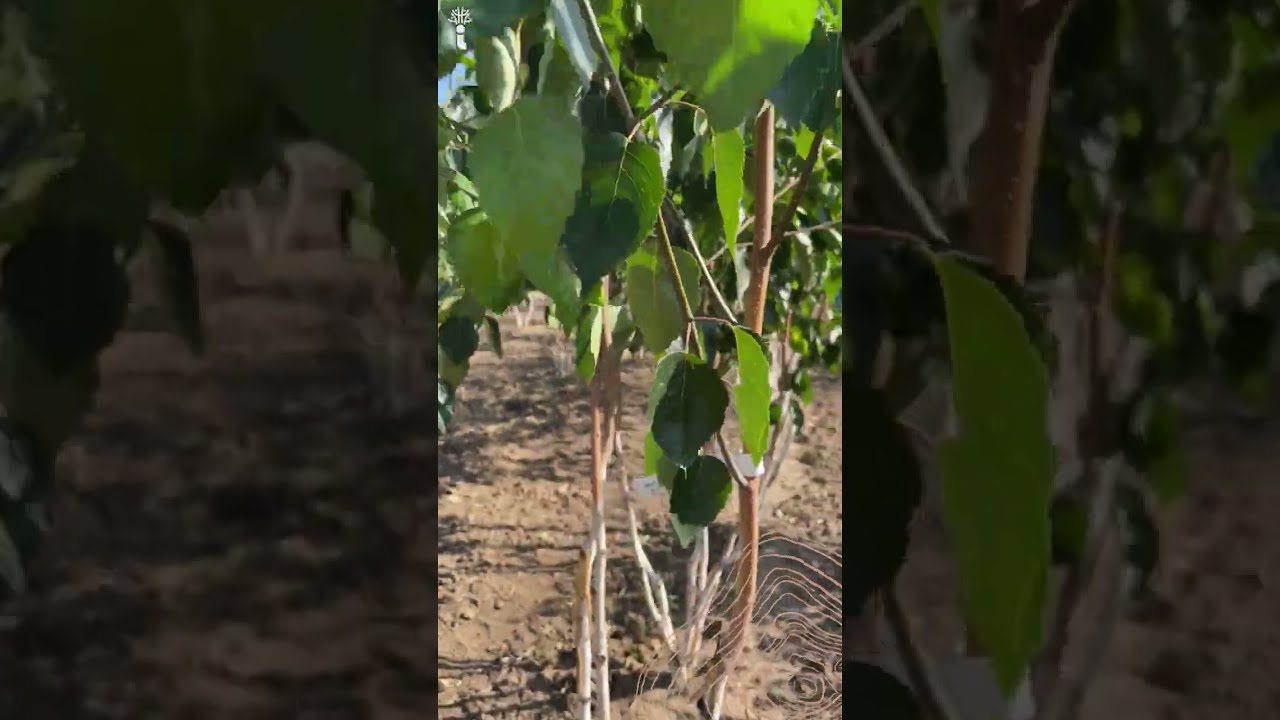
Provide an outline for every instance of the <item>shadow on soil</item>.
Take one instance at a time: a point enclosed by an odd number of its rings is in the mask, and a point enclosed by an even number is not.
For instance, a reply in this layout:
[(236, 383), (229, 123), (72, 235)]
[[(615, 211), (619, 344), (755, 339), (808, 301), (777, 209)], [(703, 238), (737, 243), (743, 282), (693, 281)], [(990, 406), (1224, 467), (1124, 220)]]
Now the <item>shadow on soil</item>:
[[(206, 356), (195, 359), (168, 337), (126, 332), (107, 353), (99, 402), (69, 450), (52, 536), (32, 575), (29, 595), (3, 608), (8, 620), (0, 630), (0, 717), (16, 720), (371, 718), (382, 708), (400, 708), (423, 717), (434, 710), (432, 647), (415, 639), (436, 634), (433, 578), (436, 495), (428, 491), (437, 449), (426, 407), (404, 418), (385, 418), (375, 408), (364, 354), (341, 329), (342, 317), (365, 294), (348, 272), (272, 284), (235, 265), (215, 268), (202, 291), (211, 338)], [(395, 647), (406, 636), (419, 644)]]

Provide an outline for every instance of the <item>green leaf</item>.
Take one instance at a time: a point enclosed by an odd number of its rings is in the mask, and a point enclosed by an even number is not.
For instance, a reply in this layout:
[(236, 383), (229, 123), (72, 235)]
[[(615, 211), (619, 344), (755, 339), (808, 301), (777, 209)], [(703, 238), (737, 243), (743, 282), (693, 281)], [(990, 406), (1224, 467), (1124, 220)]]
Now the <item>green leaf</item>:
[(555, 99), (567, 108), (579, 89), (583, 86), (583, 82), (577, 76), (567, 53), (561, 44), (553, 42), (549, 55), (544, 56), (545, 60), (543, 64), (545, 75), (539, 75), (539, 83), (538, 94)]
[(652, 432), (648, 432), (645, 436), (644, 454), (645, 470), (646, 474), (654, 475), (662, 487), (671, 493), (674, 478), (680, 467), (668, 459), (661, 451), (653, 437)]
[(769, 362), (760, 343), (755, 336), (745, 329), (735, 326), (733, 330), (738, 358), (738, 382), (734, 389), (735, 407), (741, 428), (743, 444), (755, 464), (759, 464), (767, 448), (770, 419), (771, 390), (769, 380)]
[(521, 271), (534, 287), (540, 290), (552, 301), (554, 316), (565, 329), (574, 327), (581, 313), (580, 285), (569, 263), (567, 256), (561, 248), (557, 248), (550, 256), (531, 253), (520, 254), (519, 263)]
[[(36, 17), (50, 44), (49, 61), (60, 91), (89, 134), (106, 142), (111, 155), (123, 163), (133, 181), (164, 193), (183, 209), (203, 209), (224, 186), (235, 162), (253, 146), (266, 109), (255, 67), (256, 56), (253, 32), (241, 4), (204, 0), (177, 3), (166, 0), (122, 0), (108, 4), (91, 0), (53, 0), (38, 4)], [(323, 11), (308, 18), (325, 17)]]
[(460, 315), (451, 317), (440, 326), (438, 332), (438, 340), (440, 349), (451, 360), (456, 363), (466, 363), (479, 347), (479, 333), (477, 327), (469, 318)]
[(714, 521), (726, 504), (732, 492), (732, 481), (728, 468), (719, 458), (704, 455), (696, 457), (689, 466), (678, 471), (673, 479), (673, 485), (670, 495), (670, 512), (680, 523), (697, 527), (705, 527)]
[(854, 662), (844, 664), (843, 684), (854, 696), (858, 697), (860, 706), (875, 708), (877, 720), (922, 720), (928, 716), (921, 708), (921, 704), (917, 698), (917, 692), (909, 688), (896, 676), (873, 662)]
[[(675, 285), (665, 264), (647, 249), (640, 249), (629, 260), (624, 280), (630, 309), (636, 325), (640, 329), (645, 347), (655, 353), (661, 353), (680, 335), (684, 326), (681, 306)], [(691, 305), (696, 308), (699, 304), (699, 271), (697, 261), (688, 251), (676, 248), (674, 252), (681, 282)]]
[(555, 24), (557, 35), (561, 41), (573, 66), (582, 82), (588, 82), (599, 66), (600, 59), (591, 42), (586, 23), (579, 8), (577, 0), (550, 0), (548, 10)]
[(1012, 692), (1041, 640), (1044, 587), (1050, 554), (1050, 508), (1055, 461), (1048, 428), (1048, 375), (1019, 315), (993, 284), (951, 258), (938, 256), (934, 262), (944, 293), (951, 358), (954, 406), (959, 419), (959, 435), (938, 447), (946, 518), (955, 549), (967, 618), (981, 649), (992, 657), (997, 678), (1006, 695)]
[(1280, 125), (1280, 98), (1270, 91), (1256, 96), (1247, 96), (1229, 104), (1225, 111), (1225, 134), (1235, 170), (1241, 181), (1250, 187), (1257, 166), (1267, 145), (1273, 140)]
[(469, 361), (455, 362), (444, 349), (440, 347), (437, 354), (437, 363), (438, 381), (442, 381), (455, 388), (461, 385), (469, 370)]
[(151, 221), (149, 225), (154, 242), (154, 258), (158, 272), (161, 292), (178, 331), (191, 350), (196, 353), (203, 352), (205, 342), (204, 327), (198, 291), (198, 283), (189, 239), (181, 229), (159, 221)]
[(572, 327), (577, 318), (577, 291), (571, 270), (558, 242), (573, 211), (581, 185), (584, 154), (580, 127), (567, 108), (550, 98), (526, 95), (505, 111), (497, 115), (473, 138), (470, 158), (471, 178), (479, 194), (479, 205), (503, 234), (504, 240), (518, 257), (521, 270), (536, 288), (552, 299), (566, 326)]
[(502, 37), (481, 37), (476, 40), (474, 50), (476, 84), (484, 94), (494, 112), (500, 112), (510, 106), (517, 94), (520, 67), (518, 58), (510, 53), (511, 42), (519, 43), (514, 30), (509, 28)]
[(940, 37), (940, 26), (941, 20), (940, 13), (939, 0), (918, 0), (919, 7), (924, 16), (934, 42), (937, 43)]
[(698, 104), (705, 109), (712, 129), (725, 130), (741, 124), (751, 110), (781, 78), (787, 66), (807, 46), (818, 7), (818, 0), (704, 0), (697, 2), (682, 0), (647, 0), (643, 5), (644, 22), (657, 47), (669, 57), (669, 68), (677, 83), (687, 87), (697, 95)]
[(745, 148), (742, 133), (738, 127), (721, 132), (714, 132), (712, 140), (715, 168), (716, 197), (724, 228), (727, 246), (730, 259), (736, 255), (736, 243), (737, 229), (741, 221), (742, 213), (741, 203), (743, 192), (743, 176), (745, 161)]
[(654, 411), (651, 428), (655, 441), (666, 457), (681, 467), (688, 468), (698, 456), (703, 445), (708, 442), (723, 425), (729, 400), (727, 391), (715, 370), (704, 362), (688, 354), (681, 354), (679, 361), (674, 364), (662, 395)]
[(0, 523), (0, 579), (6, 584), (13, 595), (20, 595), (26, 593), (26, 574), (22, 558), (5, 525)]
[(1188, 484), (1189, 468), (1179, 420), (1174, 405), (1162, 394), (1154, 400), (1144, 433), (1145, 439), (1150, 456), (1147, 460), (1147, 470), (1159, 501), (1167, 506), (1184, 493)]
[(501, 335), (501, 329), (498, 317), (490, 315), (485, 316), (485, 325), (490, 344), (494, 352), (500, 359), (504, 357)]
[[(840, 37), (837, 33), (825, 31), (822, 23), (816, 22), (810, 40), (802, 53), (791, 62), (779, 83), (774, 87), (769, 96), (784, 121), (794, 128), (802, 124), (814, 130), (827, 128), (837, 114), (836, 95), (841, 86), (840, 55)], [(808, 151), (800, 151), (798, 143), (797, 148), (803, 157)]]
[[(437, 226), (436, 210), (424, 190), (437, 182), (431, 171), (438, 150), (430, 142), (429, 131), (438, 113), (399, 34), (403, 32), (384, 4), (343, 0), (269, 0), (256, 4), (223, 3), (206, 0), (220, 7), (236, 7), (257, 30), (254, 45), (268, 81), (285, 106), (317, 138), (360, 165), (376, 188), (372, 221), (393, 246), (401, 277), (408, 288), (416, 287), (436, 246), (431, 243)], [(219, 48), (219, 59), (235, 49)], [(305, 24), (298, 24), (299, 17), (309, 18)]]
[(127, 253), (136, 249), (144, 237), (151, 204), (150, 193), (132, 181), (124, 164), (110, 157), (99, 142), (85, 144), (74, 165), (49, 182), (40, 196), (41, 213), (35, 226), (91, 227)]
[(674, 533), (681, 548), (688, 548), (696, 539), (701, 528), (681, 521), (679, 517), (674, 514), (669, 514), (668, 516)]
[(815, 131), (804, 125), (799, 125), (795, 130), (794, 137), (796, 145), (796, 152), (799, 157), (807, 157), (810, 151), (812, 144), (816, 137)]
[(58, 374), (53, 373), (7, 318), (0, 317), (0, 402), (6, 410), (7, 416), (35, 434), (46, 454), (53, 454), (71, 434), (91, 407), (99, 382), (96, 360), (92, 359)]
[(446, 433), (448, 424), (452, 421), (454, 413), (454, 391), (451, 385), (443, 380), (438, 379), (437, 383), (438, 389), (438, 432), (441, 436)]
[(1089, 523), (1087, 509), (1080, 499), (1067, 495), (1054, 498), (1050, 511), (1051, 529), (1051, 559), (1056, 564), (1073, 565), (1079, 562), (1082, 556)]
[(508, 246), (499, 229), (477, 208), (466, 212), (450, 225), (447, 241), (448, 257), (461, 284), (474, 295), (483, 307), (496, 313), (504, 312), (518, 297), (523, 282), (518, 259)]
[(677, 351), (669, 353), (661, 357), (657, 363), (646, 406), (646, 418), (651, 426), (658, 406), (667, 391), (668, 384), (676, 367), (688, 357), (686, 353)]
[(846, 497), (852, 507), (852, 556), (844, 567), (846, 611), (859, 613), (874, 593), (892, 582), (905, 561), (913, 516), (922, 498), (923, 484), (916, 452), (890, 407), (884, 389), (856, 385), (845, 388), (842, 399), (846, 417), (845, 450), (853, 460), (854, 470), (843, 479)]
[(22, 335), (51, 371), (59, 375), (90, 362), (110, 344), (125, 322), (130, 296), (127, 274), (115, 258), (116, 246), (106, 234), (93, 227), (75, 226), (68, 227), (46, 224), (34, 229), (28, 238), (7, 252), (0, 264), (0, 301), (13, 327)]
[(22, 163), (5, 174), (3, 180), (4, 196), (0, 203), (0, 245), (8, 245), (21, 239), (32, 224), (36, 221), (41, 210), (44, 190), (76, 163), (76, 157), (41, 157)]
[(612, 329), (616, 326), (619, 306), (608, 306), (607, 311), (599, 305), (587, 305), (583, 311), (576, 337), (576, 367), (579, 377), (585, 382), (589, 383), (593, 377), (598, 362), (600, 344), (605, 324)]
[[(596, 17), (597, 23), (615, 69), (622, 69), (622, 49), (629, 41), (630, 32), (623, 17), (624, 5), (624, 0), (590, 0)], [(642, 63), (638, 61), (636, 69), (643, 70)], [(566, 0), (567, 3), (575, 0)]]
[(585, 290), (596, 286), (601, 278), (633, 253), (654, 227), (665, 190), (657, 149), (638, 142), (628, 143), (625, 136), (615, 133), (589, 135), (586, 139), (582, 189), (578, 195), (574, 212), (568, 220), (561, 240)]

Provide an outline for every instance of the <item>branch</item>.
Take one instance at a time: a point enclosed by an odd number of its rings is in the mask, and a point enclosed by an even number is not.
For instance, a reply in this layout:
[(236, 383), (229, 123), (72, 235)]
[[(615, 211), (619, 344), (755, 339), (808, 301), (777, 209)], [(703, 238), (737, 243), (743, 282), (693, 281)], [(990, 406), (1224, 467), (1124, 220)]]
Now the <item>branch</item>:
[[(759, 544), (758, 502), (760, 477), (752, 477), (738, 488), (737, 530), (743, 546), (734, 579), (734, 598), (728, 617), (729, 632), (718, 646), (705, 684), (696, 692), (696, 697), (705, 699), (712, 690), (718, 698), (724, 681), (733, 670), (747, 641), (756, 600)], [(755, 191), (755, 240), (750, 257), (750, 274), (744, 318), (748, 328), (757, 334), (762, 334), (771, 256), (763, 250), (770, 244), (774, 195), (774, 108), (767, 100), (756, 120)], [(735, 469), (731, 455), (728, 464), (732, 473)]]
[[(632, 488), (624, 473), (619, 473), (619, 479), (621, 484), (625, 511), (627, 515), (628, 529), (641, 573), (641, 579), (644, 597), (652, 618), (658, 624), (661, 635), (669, 650), (678, 660), (680, 655), (670, 611), (669, 595), (664, 581), (654, 568), (645, 550), (636, 515)], [(615, 430), (615, 446), (621, 453), (621, 431)]]
[(814, 226), (794, 229), (783, 233), (788, 236), (804, 233), (812, 233), (821, 230), (839, 227), (843, 224), (841, 220), (832, 220)]
[(730, 475), (734, 483), (738, 488), (743, 489), (749, 487), (748, 481), (743, 476), (737, 467), (735, 459), (729, 452), (728, 445), (725, 440), (722, 433), (718, 431), (715, 435), (715, 439), (719, 448)]
[(682, 282), (665, 221), (660, 211), (657, 220), (660, 249), (673, 281), (679, 302), (687, 340), (688, 333), (692, 333), (692, 341), (689, 345), (689, 350), (699, 357), (706, 357), (702, 347), (702, 341), (694, 323), (694, 312)]
[(856, 79), (847, 54), (842, 54), (842, 71), (845, 86), (859, 119), (860, 124), (901, 194), (912, 210), (921, 226), (936, 242), (948, 242), (944, 230), (932, 213), (920, 192), (915, 188), (905, 167), (895, 152), (874, 111)]
[(585, 21), (586, 28), (590, 36), (590, 41), (605, 67), (609, 84), (609, 91), (618, 105), (627, 124), (629, 131), (634, 128), (638, 121), (633, 112), (623, 90), (620, 78), (614, 66), (607, 45), (604, 40), (594, 11), (589, 0), (578, 0), (578, 5)]
[[(1123, 554), (1116, 555), (1113, 551), (1110, 555), (1113, 564), (1104, 596), (1099, 618), (1091, 627), (1088, 643), (1085, 647), (1083, 661), (1078, 663), (1076, 672), (1070, 675), (1062, 674), (1048, 695), (1043, 701), (1038, 716), (1038, 720), (1072, 720), (1077, 717), (1087, 691), (1102, 666), (1108, 648), (1124, 612), (1127, 589), (1125, 580), (1126, 566)], [(1108, 518), (1108, 528), (1114, 530), (1115, 523), (1113, 518)], [(1114, 531), (1103, 534), (1106, 538), (1114, 537), (1118, 534)]]
[(644, 120), (659, 110), (676, 94), (681, 90), (677, 87), (673, 87), (664, 93), (639, 115), (634, 119), (637, 126)]
[[(717, 285), (706, 260), (702, 257), (701, 252), (693, 238), (689, 237), (688, 246), (698, 265), (702, 276), (705, 280), (715, 302), (716, 308), (721, 314), (723, 318), (734, 324), (738, 322), (728, 303)], [(663, 209), (668, 210), (674, 219), (683, 223), (683, 219), (679, 217), (678, 211), (668, 197), (663, 200)]]
[(1059, 30), (1066, 17), (1074, 6), (1077, 0), (1037, 0), (1025, 4), (1020, 11), (1022, 25), (1026, 34), (1030, 35), (1031, 39), (1040, 44), (1048, 43), (1054, 34)]
[(927, 252), (931, 251), (930, 243), (925, 239), (911, 232), (878, 226), (852, 223), (842, 223), (843, 232), (855, 235), (861, 235), (905, 242), (920, 250)]
[(824, 129), (820, 129), (816, 132), (810, 147), (809, 152), (798, 178), (796, 188), (783, 212), (778, 218), (774, 226), (773, 237), (763, 250), (771, 255), (777, 248), (783, 236), (783, 229), (787, 227), (797, 211), (805, 189), (806, 189), (821, 151)]
[(997, 271), (1021, 282), (1025, 275), (1030, 239), (1034, 191), (1040, 163), (1041, 146), (1058, 34), (1072, 6), (1071, 0), (1042, 0), (1027, 6), (1023, 0), (1002, 3), (993, 32), (990, 89), (985, 126), (979, 139), (981, 150), (978, 179), (972, 212), (972, 236), (981, 246)]
[(927, 716), (940, 720), (960, 720), (961, 716), (954, 707), (913, 636), (908, 618), (903, 608), (895, 586), (891, 583), (881, 592), (886, 612), (886, 618), (908, 678), (923, 702)]
[[(610, 350), (611, 329), (605, 316), (599, 343), (599, 359), (595, 375), (590, 383), (591, 447), (592, 458), (591, 489), (593, 502), (591, 544), (595, 551), (594, 564), (594, 609), (595, 621), (593, 631), (595, 669), (597, 674), (596, 694), (597, 707), (601, 716), (607, 718), (610, 712), (608, 633), (605, 599), (607, 554), (604, 487), (615, 436), (616, 403), (612, 401), (617, 394), (618, 381), (616, 360)], [(602, 279), (601, 293), (607, 299), (610, 293), (610, 277)]]
[[(1102, 346), (1103, 326), (1110, 303), (1114, 260), (1117, 251), (1119, 228), (1123, 210), (1118, 201), (1111, 200), (1100, 236), (1102, 263), (1091, 301), (1092, 306), (1087, 329), (1087, 374), (1089, 398), (1080, 426), (1080, 450), (1085, 464), (1079, 485), (1080, 496), (1084, 498), (1089, 512), (1101, 512), (1107, 521), (1102, 527), (1103, 532), (1088, 532), (1085, 538), (1080, 559), (1069, 567), (1058, 600), (1045, 651), (1040, 662), (1043, 686), (1061, 672), (1061, 664), (1069, 638), (1069, 628), (1084, 595), (1096, 576), (1107, 538), (1105, 530), (1110, 527), (1111, 497), (1102, 498), (1100, 494), (1107, 490), (1106, 483), (1100, 482), (1098, 465), (1104, 439), (1101, 435), (1111, 427), (1108, 410), (1110, 389), (1104, 366), (1104, 354)], [(1051, 689), (1041, 688), (1043, 695), (1062, 694), (1058, 687), (1062, 681), (1058, 678)]]
[[(780, 188), (775, 194), (775, 202), (792, 190), (796, 188), (798, 184), (798, 179), (792, 179)], [(746, 217), (739, 225), (735, 233), (736, 237), (751, 227), (754, 221), (753, 217)], [(712, 259), (714, 260), (725, 249), (720, 249)]]
[(858, 54), (877, 45), (900, 27), (917, 4), (914, 0), (905, 0), (876, 26), (862, 38), (853, 43), (852, 54)]

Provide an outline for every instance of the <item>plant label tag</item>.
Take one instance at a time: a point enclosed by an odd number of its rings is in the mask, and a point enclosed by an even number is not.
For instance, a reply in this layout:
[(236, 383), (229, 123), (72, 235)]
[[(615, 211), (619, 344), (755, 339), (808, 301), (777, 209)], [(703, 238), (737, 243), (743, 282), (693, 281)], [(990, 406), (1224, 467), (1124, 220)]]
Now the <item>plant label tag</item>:
[[(746, 478), (761, 477), (764, 473), (763, 458), (760, 464), (753, 464), (750, 455), (746, 453), (740, 453), (734, 456), (734, 464), (739, 474)], [(725, 460), (717, 450), (713, 450), (705, 454), (715, 457), (723, 462)]]

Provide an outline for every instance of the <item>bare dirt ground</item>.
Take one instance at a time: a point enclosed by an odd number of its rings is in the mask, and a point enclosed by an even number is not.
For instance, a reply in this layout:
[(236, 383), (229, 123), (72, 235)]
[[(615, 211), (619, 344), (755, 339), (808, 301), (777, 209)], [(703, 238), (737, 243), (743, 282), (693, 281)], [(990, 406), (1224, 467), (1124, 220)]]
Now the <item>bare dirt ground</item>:
[[(427, 388), (417, 414), (392, 420), (377, 408), (364, 346), (350, 318), (370, 315), (373, 279), (330, 250), (304, 250), (265, 262), (207, 238), (196, 245), (210, 348), (198, 359), (140, 317), (106, 354), (101, 396), (64, 462), (67, 488), (29, 597), (0, 611), (0, 718), (18, 720), (396, 720), (439, 716), (446, 718), (556, 718), (564, 715), (573, 659), (569, 614), (573, 570), (587, 523), (587, 400), (578, 380), (556, 370), (554, 332), (503, 322), (504, 360), (485, 347), (476, 355), (452, 435), (435, 442)], [(1223, 425), (1191, 435), (1195, 474), (1191, 494), (1161, 518), (1167, 543), (1159, 581), (1168, 607), (1127, 620), (1086, 711), (1090, 720), (1246, 720), (1280, 717), (1280, 541), (1277, 427), (1246, 431)], [(808, 413), (808, 436), (796, 444), (763, 517), (763, 526), (824, 548), (838, 547), (842, 519), (839, 387), (824, 380)], [(617, 513), (610, 516), (612, 616), (616, 703), (634, 692), (641, 669), (656, 653), (637, 592), (638, 576)], [(904, 593), (921, 610), (915, 622), (926, 630), (950, 594), (936, 572), (945, 559), (913, 556)], [(641, 475), (639, 431), (648, 372), (644, 361), (628, 377), (625, 475)], [(659, 565), (674, 568), (677, 554), (652, 503), (641, 514)], [(439, 502), (439, 536), (423, 524)], [(438, 451), (440, 483), (430, 488)]]
[[(556, 371), (556, 334), (539, 325), (522, 329), (503, 323), (504, 360), (484, 348), (474, 359), (453, 434), (441, 442), (440, 633), (440, 703), (443, 718), (565, 718), (574, 665), (570, 607), (578, 551), (589, 523), (587, 395), (576, 378)], [(1280, 717), (1280, 526), (1274, 519), (1280, 507), (1280, 454), (1275, 424), (1248, 429), (1224, 422), (1188, 433), (1194, 477), (1189, 495), (1158, 517), (1166, 542), (1156, 584), (1165, 603), (1134, 610), (1122, 624), (1084, 709), (1086, 720), (1245, 720)], [(838, 546), (842, 519), (839, 385), (827, 380), (815, 394), (807, 438), (796, 444), (761, 525), (818, 546)], [(614, 694), (625, 701), (635, 689), (640, 668), (660, 653), (638, 594), (638, 572), (626, 539), (624, 515), (619, 510), (610, 516)], [(920, 639), (942, 652), (960, 640), (949, 561), (924, 543), (913, 550), (901, 587)], [(649, 372), (641, 361), (625, 374), (630, 405), (622, 427), (629, 437), (639, 437)], [(646, 528), (652, 544), (677, 566), (656, 507), (648, 507)], [(623, 458), (627, 477), (642, 475), (638, 441), (632, 440)], [(938, 532), (937, 518), (921, 518), (921, 533)], [(618, 491), (611, 486), (610, 506), (619, 508)]]
[(101, 396), (62, 464), (65, 494), (55, 511), (53, 535), (23, 601), (2, 609), (8, 620), (0, 631), (0, 717), (10, 720), (335, 720), (423, 718), (432, 715), (436, 626), (431, 584), (434, 567), (431, 528), (435, 443), (427, 392), (416, 415), (393, 421), (378, 411), (363, 344), (349, 317), (369, 316), (374, 278), (338, 255), (334, 236), (323, 250), (302, 250), (274, 259), (255, 260), (225, 237), (200, 237), (195, 245), (208, 332), (208, 352), (196, 358), (142, 312), (104, 356)]
[[(579, 551), (589, 527), (589, 415), (586, 391), (575, 375), (557, 371), (558, 333), (539, 324), (521, 329), (504, 322), (502, 360), (485, 348), (472, 361), (470, 375), (460, 394), (456, 430), (442, 441), (440, 460), (440, 705), (443, 718), (536, 718), (564, 716), (574, 675), (571, 605)], [(790, 459), (773, 486), (761, 527), (838, 552), (842, 513), (839, 384), (825, 379), (816, 383), (817, 404), (808, 411), (809, 434), (794, 444)], [(615, 708), (625, 707), (658, 651), (639, 589), (639, 571), (631, 550), (615, 471), (607, 489), (610, 593), (614, 600), (610, 621)], [(623, 473), (628, 479), (643, 475), (642, 450), (644, 406), (653, 361), (624, 361)], [(656, 565), (675, 571), (681, 554), (662, 521), (660, 499), (643, 503), (640, 515)], [(666, 579), (670, 588), (683, 587), (673, 574)]]

